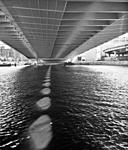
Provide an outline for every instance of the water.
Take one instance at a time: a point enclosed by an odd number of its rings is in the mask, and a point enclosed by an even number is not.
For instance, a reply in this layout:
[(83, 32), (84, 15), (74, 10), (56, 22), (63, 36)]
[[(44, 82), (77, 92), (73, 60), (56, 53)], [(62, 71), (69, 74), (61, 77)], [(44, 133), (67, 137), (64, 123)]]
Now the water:
[(41, 68), (41, 67), (35, 68), (37, 67), (29, 67), (23, 68), (15, 67), (17, 68), (10, 67), (12, 68), (0, 68), (0, 95), (1, 93), (0, 100), (0, 150), (8, 150), (17, 148), (20, 149), (28, 149), (26, 145), (28, 144), (29, 138), (28, 129), (35, 119), (39, 117), (41, 112), (39, 111), (35, 105), (36, 101), (42, 97), (39, 91), (42, 88), (41, 83), (43, 79), (43, 75), (44, 75), (47, 69), (46, 67)]
[(51, 88), (51, 94), (49, 95), (51, 100), (50, 108), (47, 110), (43, 110), (37, 107), (36, 103), (44, 97), (41, 93), (43, 80), (45, 80), (45, 76), (49, 66), (43, 66), (41, 67), (37, 67), (15, 68), (4, 71), (0, 67), (0, 91), (1, 95), (0, 104), (0, 150), (17, 149), (25, 150), (34, 149), (29, 132), (29, 128), (39, 117), (48, 115), (47, 116), (52, 122), (52, 139), (46, 149), (49, 150), (127, 150), (128, 148), (128, 84), (128, 67), (106, 66), (73, 66), (69, 67), (53, 66), (51, 72)]

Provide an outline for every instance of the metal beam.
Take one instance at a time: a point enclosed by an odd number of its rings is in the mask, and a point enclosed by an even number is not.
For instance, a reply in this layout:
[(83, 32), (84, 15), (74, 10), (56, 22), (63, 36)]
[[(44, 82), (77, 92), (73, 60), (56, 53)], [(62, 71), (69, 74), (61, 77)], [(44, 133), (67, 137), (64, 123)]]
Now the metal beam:
[[(127, 21), (128, 15), (126, 15), (121, 18), (124, 18), (124, 22), (123, 20), (121, 27), (120, 25), (120, 30), (118, 27), (118, 30), (114, 27), (118, 24), (121, 24), (121, 20), (115, 21), (117, 22), (111, 23), (113, 24), (107, 27), (102, 31), (98, 33), (94, 36), (91, 38), (86, 42), (80, 45), (79, 47), (72, 51), (70, 51), (67, 57), (68, 58), (74, 57), (74, 56), (86, 51), (106, 42), (113, 39), (114, 38), (118, 37), (118, 36), (123, 34), (127, 32), (128, 32), (128, 25), (126, 26), (124, 26), (124, 24), (128, 24), (128, 19)], [(116, 29), (116, 32), (112, 32), (110, 31), (115, 30)], [(62, 57), (64, 57), (63, 55)], [(106, 35), (108, 36), (105, 36)]]
[[(12, 26), (16, 28), (17, 28), (19, 32), (23, 34), (22, 30), (20, 28), (13, 18), (9, 11), (8, 10), (5, 6), (3, 2), (1, 1), (3, 0), (0, 0), (0, 8), (2, 12), (5, 16), (6, 17), (10, 20), (10, 24), (12, 25), (9, 25), (4, 23), (4, 28), (5, 26), (8, 27)], [(37, 55), (33, 49), (32, 48), (32, 47), (24, 35), (24, 39), (22, 41), (22, 45), (23, 43), (25, 47), (26, 45), (26, 47), (31, 54), (32, 54), (36, 59)], [(0, 24), (1, 28), (3, 25), (3, 24)]]

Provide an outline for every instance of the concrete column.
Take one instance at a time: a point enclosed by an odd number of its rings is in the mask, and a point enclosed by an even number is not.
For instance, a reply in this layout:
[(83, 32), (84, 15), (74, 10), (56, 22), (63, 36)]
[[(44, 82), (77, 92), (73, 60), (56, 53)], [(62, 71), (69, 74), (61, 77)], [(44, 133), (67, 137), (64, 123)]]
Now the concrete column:
[(116, 51), (114, 51), (114, 56), (116, 56)]

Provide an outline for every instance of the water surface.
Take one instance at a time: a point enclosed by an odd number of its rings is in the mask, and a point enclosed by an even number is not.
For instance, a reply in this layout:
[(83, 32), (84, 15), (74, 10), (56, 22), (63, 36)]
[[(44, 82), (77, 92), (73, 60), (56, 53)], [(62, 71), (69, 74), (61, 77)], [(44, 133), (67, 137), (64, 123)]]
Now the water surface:
[(127, 141), (128, 137), (128, 67), (108, 66), (73, 66), (69, 67), (53, 66), (51, 72), (51, 83), (49, 84), (51, 91), (49, 97), (51, 101), (50, 107), (46, 111), (37, 107), (37, 102), (44, 97), (40, 92), (42, 89), (48, 67), (46, 66), (38, 67), (34, 67), (16, 68), (9, 68), (9, 70), (0, 69), (0, 118), (0, 149), (3, 150), (13, 149), (26, 150), (32, 149), (31, 138), (28, 132), (29, 127), (39, 118), (44, 115), (48, 115), (52, 123), (51, 127), (53, 137), (46, 149), (49, 150), (128, 150), (128, 145)]

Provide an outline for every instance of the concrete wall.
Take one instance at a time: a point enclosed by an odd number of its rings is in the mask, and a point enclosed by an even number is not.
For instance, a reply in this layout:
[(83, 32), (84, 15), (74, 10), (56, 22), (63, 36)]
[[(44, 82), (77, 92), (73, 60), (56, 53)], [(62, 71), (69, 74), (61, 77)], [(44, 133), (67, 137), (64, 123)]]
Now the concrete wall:
[[(97, 61), (89, 62), (89, 61), (85, 63), (85, 65), (109, 65), (122, 66), (128, 66), (128, 61)], [(82, 64), (84, 65), (84, 63)]]

